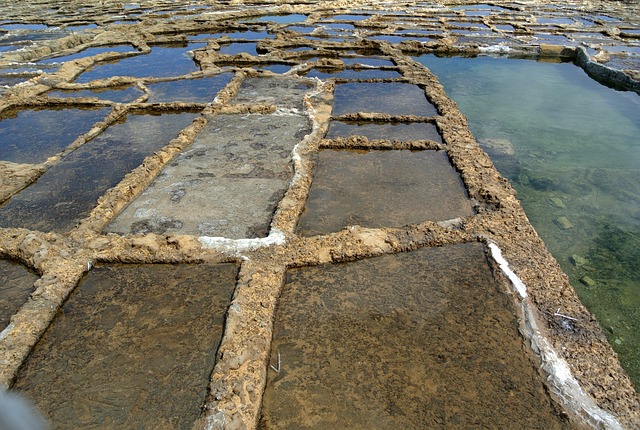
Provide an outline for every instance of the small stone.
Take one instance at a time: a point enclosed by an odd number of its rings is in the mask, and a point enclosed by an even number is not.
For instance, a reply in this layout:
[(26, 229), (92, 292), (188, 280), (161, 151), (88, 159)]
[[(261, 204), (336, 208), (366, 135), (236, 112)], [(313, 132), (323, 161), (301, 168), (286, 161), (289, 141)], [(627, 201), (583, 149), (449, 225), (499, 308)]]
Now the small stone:
[(554, 206), (557, 208), (560, 208), (563, 209), (567, 207), (565, 205), (561, 198), (556, 197), (552, 197), (548, 199), (552, 204)]
[(573, 225), (566, 217), (562, 216), (553, 221), (562, 229), (565, 230), (573, 228)]
[(569, 259), (572, 264), (577, 267), (583, 266), (588, 263), (588, 260), (585, 258), (575, 254), (573, 254)]
[(596, 285), (596, 281), (595, 281), (591, 278), (589, 276), (585, 276), (581, 278), (580, 281), (581, 282), (588, 287), (592, 287)]
[(615, 344), (617, 345), (621, 345), (623, 344), (623, 340), (619, 338), (616, 338), (614, 341)]

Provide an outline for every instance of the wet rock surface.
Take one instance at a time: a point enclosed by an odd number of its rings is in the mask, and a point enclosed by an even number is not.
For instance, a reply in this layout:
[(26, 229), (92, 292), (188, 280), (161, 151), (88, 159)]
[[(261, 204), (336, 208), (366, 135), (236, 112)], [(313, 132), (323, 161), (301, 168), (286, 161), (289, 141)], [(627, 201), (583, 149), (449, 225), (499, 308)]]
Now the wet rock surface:
[[(609, 84), (638, 91), (637, 6), (620, 2), (505, 4), (447, 6), (437, 3), (328, 2), (320, 5), (278, 2), (191, 2), (183, 5), (163, 1), (130, 3), (79, 1), (51, 3), (49, 9), (30, 1), (6, 1), (0, 30), (0, 114), (38, 108), (106, 109), (104, 116), (41, 159), (18, 161), (0, 159), (0, 211), (9, 215), (8, 209), (35, 192), (52, 203), (41, 209), (4, 216), (0, 235), (0, 256), (22, 262), (40, 275), (31, 294), (0, 336), (0, 386), (29, 391), (27, 374), (47, 355), (60, 362), (84, 338), (63, 334), (60, 309), (70, 295), (69, 307), (83, 290), (82, 276), (100, 276), (105, 266), (92, 270), (94, 263), (124, 264), (133, 279), (140, 263), (173, 263), (172, 270), (190, 272), (189, 263), (231, 263), (240, 267), (231, 304), (226, 308), (224, 335), (218, 349), (213, 343), (198, 356), (208, 363), (209, 389), (199, 386), (200, 400), (188, 401), (189, 413), (170, 412), (166, 421), (152, 421), (159, 428), (256, 428), (270, 364), (275, 366), (272, 344), (275, 309), (289, 269), (328, 266), (350, 262), (370, 264), (370, 257), (449, 245), (500, 247), (509, 266), (527, 287), (527, 296), (505, 295), (497, 306), (511, 326), (519, 324), (522, 359), (539, 367), (548, 397), (535, 388), (531, 393), (562, 418), (549, 426), (635, 428), (640, 421), (638, 396), (593, 316), (582, 306), (566, 277), (528, 221), (513, 191), (469, 132), (466, 120), (428, 69), (411, 58), (424, 53), (476, 55), (496, 52), (521, 57), (572, 60), (590, 75)], [(473, 210), (454, 219), (412, 219), (403, 224), (366, 227), (350, 223), (309, 238), (296, 232), (312, 185), (320, 152), (337, 149), (445, 152), (449, 168), (459, 174)], [(32, 383), (44, 410), (60, 410), (72, 428), (92, 419), (94, 407), (83, 398), (74, 411), (58, 403), (66, 398), (47, 394), (58, 377), (86, 386), (93, 385), (70, 368)], [(97, 147), (88, 171), (66, 179), (74, 188), (91, 190), (89, 202), (79, 210), (60, 184), (39, 190), (47, 176), (62, 180), (56, 171)], [(203, 165), (202, 188), (175, 185), (160, 192), (162, 181), (173, 173), (192, 177), (188, 166), (203, 147), (212, 155), (210, 165)], [(436, 405), (428, 419), (455, 429), (472, 418), (464, 405), (450, 410)], [(352, 131), (324, 137), (331, 121), (387, 128), (379, 135)], [(135, 205), (143, 205), (157, 191), (167, 212), (134, 221)], [(126, 118), (156, 116), (152, 126), (132, 127), (121, 140), (110, 133)], [(122, 306), (122, 301), (97, 294), (85, 306), (105, 308), (87, 321), (108, 318), (108, 306)], [(144, 408), (109, 415), (111, 422), (150, 422)], [(400, 124), (433, 124), (439, 133), (394, 134)], [(516, 285), (503, 276), (494, 257), (487, 260), (501, 292)], [(167, 299), (172, 310), (194, 301), (214, 299), (212, 293)], [(140, 342), (139, 329), (126, 333), (104, 331), (115, 343)], [(132, 400), (161, 392), (159, 388), (129, 391)], [(110, 380), (106, 396), (123, 391), (125, 382)], [(108, 181), (83, 182), (97, 172), (107, 172)], [(566, 369), (574, 379), (559, 378), (556, 357)], [(250, 150), (227, 147), (240, 135)], [(244, 204), (266, 201), (256, 216)], [(253, 127), (231, 131), (224, 129), (245, 122), (255, 121)], [(184, 116), (186, 120), (173, 128), (165, 118)], [(166, 411), (182, 407), (170, 394)], [(194, 194), (207, 203), (185, 207)], [(130, 150), (137, 156), (123, 164), (122, 152)], [(211, 79), (207, 89), (183, 90)], [(323, 364), (307, 357), (301, 365), (313, 367)], [(368, 338), (376, 331), (364, 326), (360, 335)], [(169, 287), (169, 296), (192, 290)], [(385, 412), (411, 407), (412, 399)], [(193, 272), (187, 284), (207, 277)], [(446, 312), (442, 318), (456, 320), (460, 313)], [(485, 346), (468, 342), (475, 354)], [(169, 382), (162, 387), (176, 390), (180, 384)], [(183, 378), (203, 379), (186, 370)], [(100, 151), (116, 156), (107, 162)], [(51, 213), (56, 223), (42, 223)], [(220, 231), (220, 221), (234, 218)], [(495, 410), (478, 412), (486, 419)], [(161, 370), (158, 381), (171, 374)], [(114, 166), (125, 165), (114, 177)], [(224, 178), (220, 189), (211, 185)], [(528, 390), (518, 382), (513, 389)], [(173, 271), (162, 278), (171, 282)]]

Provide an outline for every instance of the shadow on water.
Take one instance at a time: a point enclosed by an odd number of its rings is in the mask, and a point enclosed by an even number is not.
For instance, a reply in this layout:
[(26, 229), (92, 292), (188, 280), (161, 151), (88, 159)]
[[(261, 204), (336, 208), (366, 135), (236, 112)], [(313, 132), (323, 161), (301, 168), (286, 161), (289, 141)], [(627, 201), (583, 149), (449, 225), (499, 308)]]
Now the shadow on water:
[(469, 126), (481, 145), (494, 160), (498, 169), (511, 180), (530, 220), (566, 273), (583, 302), (598, 318), (636, 387), (640, 385), (640, 289), (640, 274), (637, 269), (640, 258), (640, 155), (640, 98), (636, 93), (615, 91), (592, 80), (579, 68), (570, 63), (548, 63), (502, 58), (442, 58), (429, 55), (417, 58), (438, 76), (450, 97), (456, 101), (469, 121)]

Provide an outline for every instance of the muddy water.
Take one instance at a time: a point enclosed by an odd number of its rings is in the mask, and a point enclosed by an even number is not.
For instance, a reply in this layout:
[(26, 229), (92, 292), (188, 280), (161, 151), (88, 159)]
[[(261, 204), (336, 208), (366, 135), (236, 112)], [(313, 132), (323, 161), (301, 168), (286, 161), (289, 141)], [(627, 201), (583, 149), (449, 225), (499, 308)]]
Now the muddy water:
[(423, 90), (416, 85), (403, 83), (348, 83), (335, 86), (334, 116), (348, 113), (361, 112), (371, 112), (384, 113), (392, 115), (406, 115), (429, 116), (437, 115), (436, 109), (426, 98)]
[(291, 158), (293, 148), (310, 130), (306, 117), (295, 115), (218, 115), (200, 133), (192, 146), (167, 167), (141, 196), (122, 212), (110, 226), (110, 231), (122, 233), (173, 233), (241, 238), (262, 237), (267, 235), (274, 210), (285, 192), (293, 173)]
[(0, 208), (0, 227), (23, 227), (45, 231), (58, 230), (69, 230), (81, 219), (87, 215), (107, 189), (113, 187), (130, 171), (139, 165), (145, 157), (164, 146), (195, 118), (196, 114), (192, 113), (158, 115), (129, 115), (123, 123), (113, 125), (100, 135), (64, 158), (41, 176), (38, 181), (13, 197)]
[(525, 351), (510, 300), (494, 279), (480, 243), (435, 248), (337, 265), (326, 265), (290, 270), (277, 307), (270, 364), (277, 369), (280, 354), (280, 372), (269, 369), (267, 386), (263, 400), (261, 428), (269, 429), (474, 428), (560, 429), (569, 427), (557, 413), (530, 356)]
[(37, 278), (36, 274), (29, 270), (21, 264), (6, 260), (0, 260), (0, 332), (9, 324), (9, 320), (27, 299), (33, 290), (33, 285)]
[(345, 137), (356, 135), (366, 137), (371, 140), (376, 139), (384, 139), (402, 141), (424, 140), (427, 139), (442, 143), (442, 139), (435, 125), (428, 123), (349, 123), (338, 121), (331, 121), (326, 138)]
[(211, 103), (217, 94), (231, 79), (233, 75), (229, 73), (225, 73), (212, 77), (189, 80), (181, 80), (146, 85), (151, 94), (148, 103), (177, 102)]
[(453, 168), (444, 152), (399, 150), (377, 151), (321, 150), (305, 210), (300, 220), (299, 233), (306, 236), (334, 232), (350, 225), (359, 225), (365, 227), (399, 226), (427, 221), (445, 220), (474, 214), (460, 177)]
[(86, 276), (58, 314), (21, 371), (14, 389), (29, 397), (56, 429), (94, 428), (188, 428), (199, 415), (205, 396), (209, 376), (214, 364), (215, 354), (222, 335), (224, 316), (234, 288), (237, 269), (235, 265), (109, 265), (97, 267)]
[(94, 80), (108, 78), (114, 76), (149, 77), (167, 77), (184, 75), (199, 70), (195, 63), (188, 52), (195, 49), (204, 47), (205, 43), (193, 43), (186, 46), (166, 47), (154, 46), (149, 54), (143, 54), (133, 57), (128, 58), (115, 62), (110, 62), (97, 65), (92, 69), (81, 74), (75, 82), (82, 83), (86, 83)]
[(530, 220), (569, 277), (581, 300), (596, 316), (605, 328), (610, 341), (637, 387), (640, 382), (640, 273), (637, 266), (640, 259), (640, 154), (638, 140), (640, 133), (640, 98), (636, 93), (616, 91), (601, 85), (587, 77), (582, 70), (569, 63), (556, 64), (501, 58), (441, 58), (426, 56), (418, 59), (437, 74), (448, 92), (469, 119), (469, 126), (481, 145), (492, 157), (498, 169), (511, 180)]
[(80, 135), (89, 131), (96, 122), (104, 120), (111, 110), (109, 107), (100, 109), (48, 109), (36, 110), (32, 109), (7, 112), (0, 116), (0, 159), (18, 163), (40, 163), (46, 161), (50, 157), (63, 150), (69, 145)]

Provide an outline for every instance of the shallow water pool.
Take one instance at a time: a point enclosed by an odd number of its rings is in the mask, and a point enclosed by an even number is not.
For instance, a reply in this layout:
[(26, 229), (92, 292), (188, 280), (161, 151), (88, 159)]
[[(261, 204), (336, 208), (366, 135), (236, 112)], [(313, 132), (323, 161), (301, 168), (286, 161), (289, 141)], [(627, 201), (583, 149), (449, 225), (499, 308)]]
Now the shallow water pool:
[(593, 81), (579, 68), (570, 63), (549, 63), (501, 58), (443, 58), (427, 55), (416, 58), (436, 74), (469, 121), (469, 127), (485, 150), (490, 154), (500, 172), (511, 180), (530, 220), (569, 277), (581, 300), (598, 318), (636, 387), (640, 385), (640, 281), (640, 133), (640, 96), (631, 92), (619, 92)]

